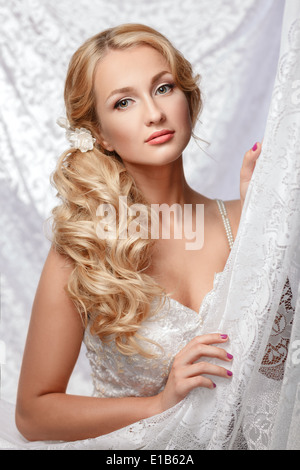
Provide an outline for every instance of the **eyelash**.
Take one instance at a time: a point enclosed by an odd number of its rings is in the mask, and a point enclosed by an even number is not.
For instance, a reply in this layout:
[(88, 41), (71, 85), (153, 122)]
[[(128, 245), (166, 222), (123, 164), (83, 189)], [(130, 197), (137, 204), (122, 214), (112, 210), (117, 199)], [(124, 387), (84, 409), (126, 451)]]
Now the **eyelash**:
[[(120, 106), (122, 102), (125, 103), (123, 102), (133, 101), (129, 98), (125, 98), (116, 102), (115, 106), (114, 104), (114, 109), (127, 109), (128, 106), (126, 106), (122, 108)], [(169, 92), (173, 90), (175, 86), (175, 84), (171, 83), (161, 84), (157, 89), (156, 92), (160, 89), (166, 87), (170, 88), (169, 89)], [(158, 93), (161, 94), (167, 94), (168, 92), (164, 93)]]
[(161, 88), (165, 87), (169, 87), (170, 90), (168, 91), (172, 91), (174, 89), (175, 85), (174, 83), (168, 83), (161, 85), (157, 88), (156, 92), (157, 91)]

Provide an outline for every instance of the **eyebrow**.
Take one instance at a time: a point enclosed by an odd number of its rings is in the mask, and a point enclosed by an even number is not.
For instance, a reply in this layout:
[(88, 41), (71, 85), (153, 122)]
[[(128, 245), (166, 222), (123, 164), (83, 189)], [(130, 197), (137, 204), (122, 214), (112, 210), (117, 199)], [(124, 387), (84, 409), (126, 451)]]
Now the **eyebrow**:
[[(116, 89), (111, 92), (108, 97), (106, 101), (107, 102), (113, 95), (125, 93), (129, 93), (135, 90), (134, 89), (133, 87), (124, 87), (122, 88)], [(171, 72), (169, 71), (164, 71), (160, 72), (153, 77), (151, 81), (151, 85), (152, 85), (160, 79), (163, 75), (167, 74), (171, 74)]]

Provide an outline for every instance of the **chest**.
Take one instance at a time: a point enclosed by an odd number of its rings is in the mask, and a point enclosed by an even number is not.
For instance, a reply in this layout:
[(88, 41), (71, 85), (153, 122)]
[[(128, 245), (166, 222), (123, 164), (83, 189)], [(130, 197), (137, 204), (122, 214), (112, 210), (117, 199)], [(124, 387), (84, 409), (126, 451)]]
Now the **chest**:
[(160, 240), (153, 252), (152, 263), (147, 273), (153, 277), (160, 286), (162, 286), (171, 297), (192, 310), (198, 312), (201, 304), (207, 293), (213, 288), (214, 274), (223, 271), (229, 252), (228, 246), (224, 240), (220, 239), (217, 244), (215, 240), (207, 240), (203, 248), (199, 250), (186, 250), (186, 246), (182, 240)]

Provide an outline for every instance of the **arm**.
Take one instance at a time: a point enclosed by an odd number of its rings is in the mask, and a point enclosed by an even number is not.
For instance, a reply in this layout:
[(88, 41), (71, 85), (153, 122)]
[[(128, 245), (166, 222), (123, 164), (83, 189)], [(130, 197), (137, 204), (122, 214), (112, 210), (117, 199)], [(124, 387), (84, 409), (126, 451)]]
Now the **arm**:
[(66, 284), (72, 268), (67, 265), (66, 259), (51, 249), (47, 258), (36, 293), (23, 360), (19, 383), (16, 411), (16, 423), (19, 430), (28, 440), (75, 440), (98, 436), (110, 432), (156, 413), (155, 403), (152, 398), (135, 398), (103, 399), (92, 397), (71, 396), (65, 393), (69, 379), (79, 354), (83, 335), (83, 326), (77, 311), (64, 290)]

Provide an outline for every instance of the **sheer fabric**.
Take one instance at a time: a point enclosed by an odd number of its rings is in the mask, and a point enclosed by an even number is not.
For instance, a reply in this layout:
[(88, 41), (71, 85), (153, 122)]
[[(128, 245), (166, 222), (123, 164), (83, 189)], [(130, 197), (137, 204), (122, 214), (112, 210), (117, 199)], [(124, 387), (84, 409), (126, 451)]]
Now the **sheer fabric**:
[(300, 6), (298, 0), (286, 0), (279, 64), (267, 123), (262, 152), (248, 191), (238, 235), (223, 273), (220, 277), (198, 330), (199, 334), (214, 331), (227, 332), (230, 337), (229, 348), (235, 359), (232, 365), (233, 376), (231, 381), (216, 380), (217, 387), (214, 392), (203, 389), (195, 390), (183, 401), (165, 413), (141, 421), (109, 435), (73, 443), (35, 443), (30, 446), (37, 448), (84, 449), (256, 449), (300, 449), (300, 277), (300, 38)]

